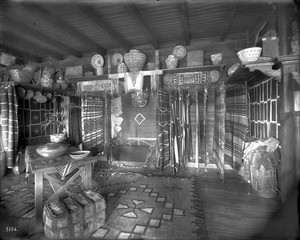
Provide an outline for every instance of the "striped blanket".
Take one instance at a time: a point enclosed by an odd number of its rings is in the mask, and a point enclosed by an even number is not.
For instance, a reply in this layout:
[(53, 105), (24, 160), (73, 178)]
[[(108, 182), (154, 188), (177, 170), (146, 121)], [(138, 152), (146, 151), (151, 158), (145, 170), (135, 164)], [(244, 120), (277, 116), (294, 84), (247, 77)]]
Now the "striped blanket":
[(91, 151), (91, 155), (98, 154), (104, 150), (104, 115), (104, 98), (100, 97), (88, 95), (82, 95), (82, 134), (83, 148)]
[(238, 169), (241, 165), (243, 154), (243, 147), (246, 134), (248, 127), (247, 109), (246, 100), (246, 91), (244, 85), (237, 85), (235, 86), (228, 86), (226, 89), (226, 105), (225, 128), (225, 162), (231, 166)]
[(2, 134), (1, 138), (4, 150), (6, 154), (6, 163), (8, 168), (14, 167), (16, 154), (17, 154), (19, 129), (18, 131), (18, 115), (17, 117), (18, 105), (17, 98), (15, 88), (12, 84), (7, 86), (1, 85), (0, 88), (0, 124), (2, 127)]

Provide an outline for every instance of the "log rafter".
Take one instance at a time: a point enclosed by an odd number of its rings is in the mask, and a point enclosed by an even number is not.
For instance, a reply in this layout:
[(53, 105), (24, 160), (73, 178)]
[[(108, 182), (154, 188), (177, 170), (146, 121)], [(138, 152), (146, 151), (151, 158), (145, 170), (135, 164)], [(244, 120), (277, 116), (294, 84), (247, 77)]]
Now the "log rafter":
[(236, 3), (230, 7), (229, 11), (230, 13), (228, 17), (227, 16), (227, 20), (222, 32), (221, 37), (220, 35), (220, 40), (221, 42), (226, 40), (227, 38), (227, 36), (230, 30), (235, 17), (237, 12), (238, 6), (240, 4)]
[(131, 48), (130, 44), (129, 44), (124, 40), (122, 36), (120, 36), (117, 32), (113, 30), (113, 27), (108, 24), (101, 16), (99, 13), (95, 12), (95, 10), (91, 7), (93, 6), (89, 6), (81, 4), (79, 5), (74, 6), (74, 8), (88, 19), (93, 23), (102, 31), (103, 31), (112, 38), (112, 39), (120, 44), (120, 47), (127, 51), (129, 51)]
[(75, 38), (81, 42), (87, 45), (89, 45), (101, 54), (105, 55), (106, 54), (106, 50), (101, 46), (97, 43), (90, 39), (75, 28), (71, 25), (67, 23), (57, 16), (53, 16), (54, 12), (49, 13), (48, 11), (41, 7), (36, 4), (22, 4), (23, 9), (24, 9), (29, 12), (33, 15), (49, 23), (60, 30)]
[(190, 45), (190, 34), (188, 21), (187, 17), (186, 4), (183, 2), (181, 2), (177, 4), (178, 11), (181, 24), (183, 35), (185, 41), (185, 45), (188, 46)]
[(150, 41), (152, 45), (153, 45), (155, 49), (159, 49), (159, 44), (157, 40), (155, 39), (154, 35), (151, 30), (149, 26), (144, 19), (140, 13), (138, 9), (134, 4), (130, 3), (126, 3), (125, 6), (127, 10), (131, 15), (131, 16), (139, 26), (141, 30)]

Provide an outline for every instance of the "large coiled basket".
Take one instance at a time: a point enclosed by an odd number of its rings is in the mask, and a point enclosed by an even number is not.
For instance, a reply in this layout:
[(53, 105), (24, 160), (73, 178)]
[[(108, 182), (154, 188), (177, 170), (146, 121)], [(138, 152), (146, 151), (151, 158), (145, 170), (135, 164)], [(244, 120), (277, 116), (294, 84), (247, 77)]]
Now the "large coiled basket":
[(138, 50), (132, 49), (134, 50), (130, 50), (130, 52), (125, 54), (124, 57), (124, 59), (125, 63), (130, 71), (131, 72), (137, 72), (142, 70), (145, 64), (146, 60), (146, 55), (142, 53)]

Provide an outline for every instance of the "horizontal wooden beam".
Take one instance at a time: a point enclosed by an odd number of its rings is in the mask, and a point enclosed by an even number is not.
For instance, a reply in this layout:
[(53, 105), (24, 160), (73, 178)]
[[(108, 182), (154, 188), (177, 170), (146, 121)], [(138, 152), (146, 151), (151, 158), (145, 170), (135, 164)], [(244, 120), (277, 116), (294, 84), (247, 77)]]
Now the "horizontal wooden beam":
[(265, 26), (266, 24), (274, 18), (274, 9), (267, 14), (265, 15), (254, 24), (254, 28), (252, 30), (249, 35), (249, 42), (253, 43), (252, 45), (256, 44), (257, 38), (260, 32)]
[(121, 36), (115, 31), (113, 27), (108, 24), (101, 16), (101, 15), (96, 12), (90, 5), (88, 6), (84, 4), (81, 4), (74, 6), (78, 11), (82, 13), (82, 14), (99, 28), (103, 31), (107, 33), (112, 39), (120, 44), (120, 47), (127, 51), (131, 50), (131, 46), (124, 40), (122, 36)]
[(86, 45), (88, 45), (92, 48), (97, 52), (104, 55), (106, 54), (106, 50), (101, 46), (97, 43), (88, 38), (88, 37), (80, 32), (75, 28), (71, 25), (67, 23), (57, 16), (55, 15), (55, 11), (48, 12), (48, 11), (41, 7), (36, 4), (24, 4), (23, 2), (22, 6), (25, 11), (29, 12), (35, 16), (49, 23), (60, 30), (80, 41)]
[(220, 40), (221, 42), (226, 40), (228, 34), (231, 28), (233, 22), (236, 15), (237, 10), (239, 5), (240, 4), (236, 3), (234, 4), (233, 4), (229, 10), (229, 12), (228, 16), (226, 20), (226, 22), (221, 35), (220, 38)]
[(141, 30), (146, 36), (150, 41), (152, 45), (153, 45), (155, 49), (159, 49), (159, 44), (157, 40), (155, 39), (154, 35), (150, 29), (149, 25), (146, 22), (135, 5), (131, 3), (126, 3), (125, 6), (128, 12), (135, 21), (140, 27)]
[[(15, 34), (4, 31), (4, 41), (6, 44), (6, 46), (10, 46), (10, 48), (15, 50), (15, 51), (19, 53), (24, 53), (19, 56), (30, 61), (32, 61), (34, 57), (35, 58), (40, 62), (45, 58), (49, 57), (49, 49), (45, 48), (46, 47), (41, 47), (38, 45), (33, 45), (33, 41), (24, 38), (20, 38), (18, 34)], [(56, 59), (61, 60), (64, 58), (62, 54), (58, 52), (56, 53), (55, 54), (52, 50), (51, 53), (51, 57)], [(15, 52), (12, 49), (11, 53), (15, 56), (17, 56)]]
[(1, 24), (3, 28), (6, 31), (11, 33), (16, 34), (22, 39), (27, 39), (42, 47), (46, 47), (55, 51), (54, 49), (56, 49), (56, 53), (60, 53), (60, 54), (64, 53), (73, 55), (77, 57), (78, 57), (82, 56), (80, 52), (72, 48), (67, 45), (60, 42), (52, 38), (25, 25), (20, 22), (15, 20), (11, 17), (6, 16), (5, 19), (5, 23)]
[(179, 16), (181, 24), (181, 27), (183, 32), (183, 36), (185, 40), (185, 45), (188, 46), (190, 45), (190, 34), (188, 21), (187, 16), (186, 6), (184, 2), (182, 2), (177, 4)]

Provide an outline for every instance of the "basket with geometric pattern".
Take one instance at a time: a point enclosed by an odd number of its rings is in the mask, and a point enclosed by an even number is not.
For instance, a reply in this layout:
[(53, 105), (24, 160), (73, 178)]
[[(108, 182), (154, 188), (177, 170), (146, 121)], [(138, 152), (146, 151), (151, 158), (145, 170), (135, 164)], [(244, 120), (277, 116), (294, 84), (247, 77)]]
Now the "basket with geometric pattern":
[(31, 79), (32, 80), (34, 73), (29, 71), (17, 69), (13, 69), (9, 71), (11, 79), (15, 82), (26, 83), (30, 83)]

